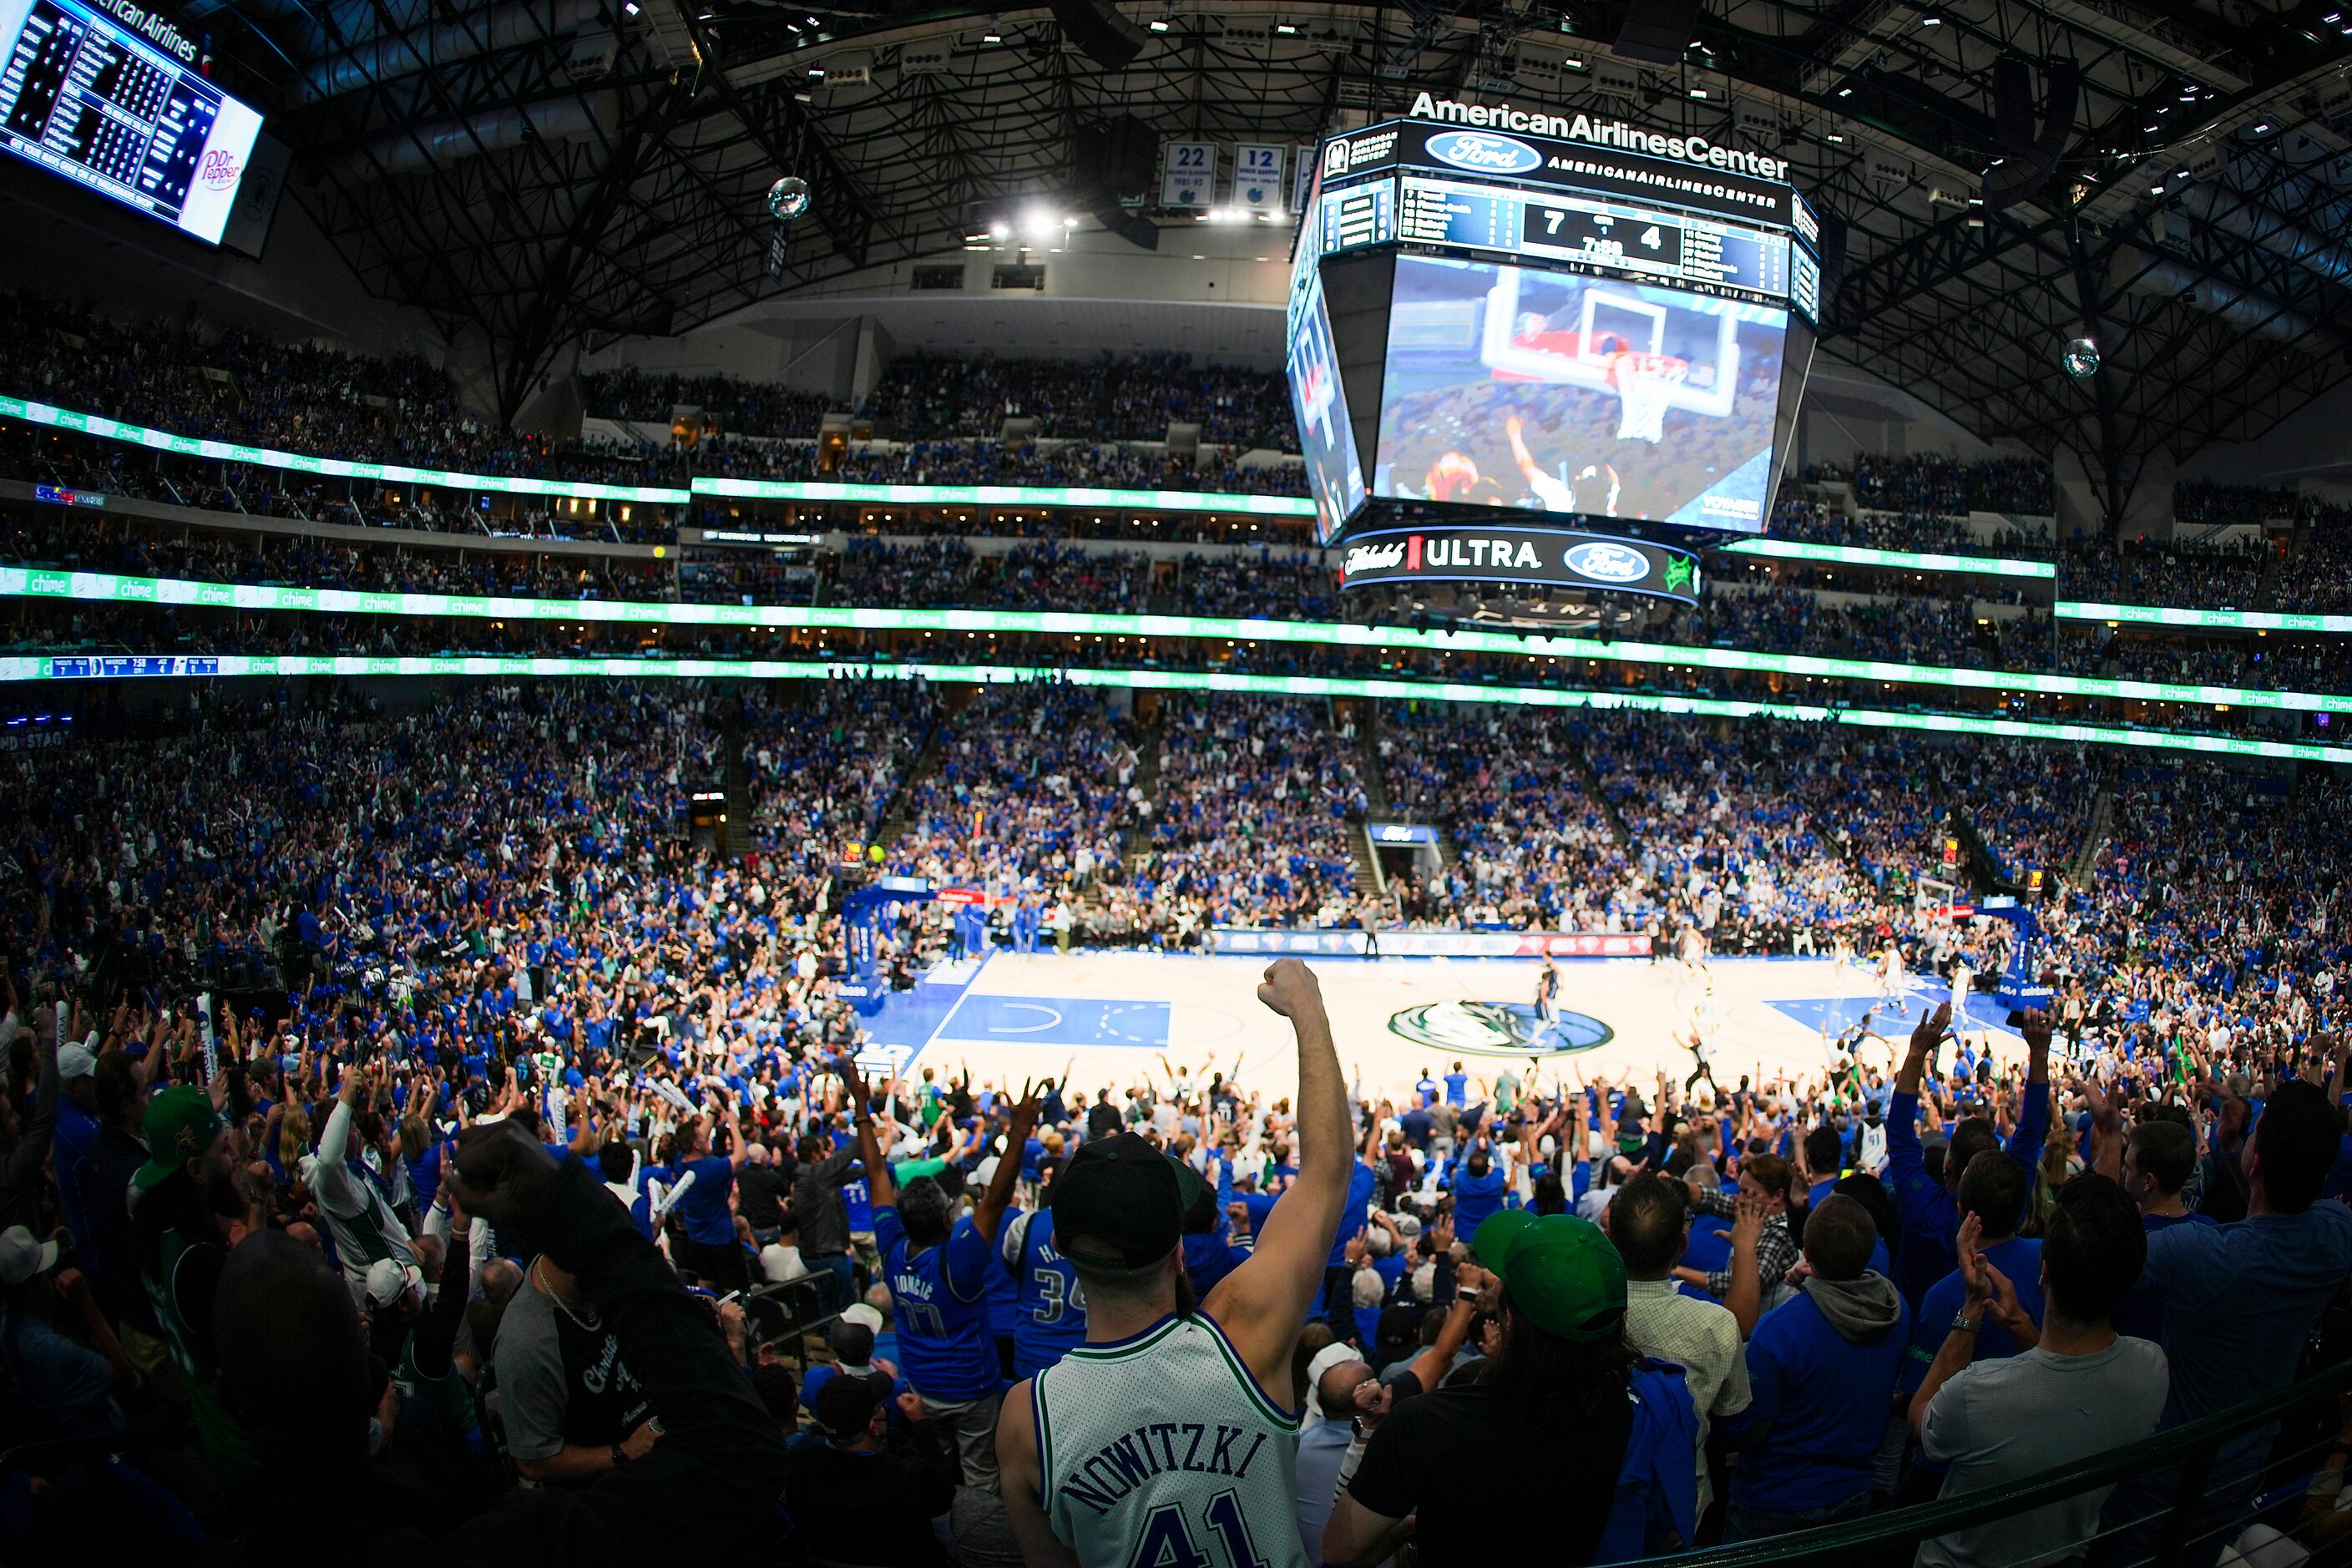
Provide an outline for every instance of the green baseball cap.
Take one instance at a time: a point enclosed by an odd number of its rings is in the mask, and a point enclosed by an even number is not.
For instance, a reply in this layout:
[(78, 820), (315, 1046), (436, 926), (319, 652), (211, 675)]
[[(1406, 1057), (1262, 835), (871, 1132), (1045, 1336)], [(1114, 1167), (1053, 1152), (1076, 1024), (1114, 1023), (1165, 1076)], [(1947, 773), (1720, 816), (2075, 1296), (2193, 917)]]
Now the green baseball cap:
[(151, 1158), (133, 1173), (133, 1184), (142, 1191), (154, 1187), (208, 1148), (225, 1122), (204, 1089), (184, 1086), (167, 1089), (151, 1097), (144, 1112), (143, 1130)]
[(1519, 1310), (1540, 1328), (1561, 1338), (1583, 1343), (1621, 1332), (1627, 1301), (1627, 1275), (1622, 1258), (1604, 1234), (1592, 1223), (1566, 1214), (1538, 1216), (1526, 1210), (1500, 1211), (1482, 1223), (1471, 1244), (1479, 1262), (1501, 1280)]

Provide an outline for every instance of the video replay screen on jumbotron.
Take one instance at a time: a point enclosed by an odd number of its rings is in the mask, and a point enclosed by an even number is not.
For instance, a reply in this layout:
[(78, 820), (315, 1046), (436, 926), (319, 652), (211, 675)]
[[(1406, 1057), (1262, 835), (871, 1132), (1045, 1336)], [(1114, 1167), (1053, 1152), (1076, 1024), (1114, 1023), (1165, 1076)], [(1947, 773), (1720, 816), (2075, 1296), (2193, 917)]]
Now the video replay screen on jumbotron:
[(1818, 220), (1770, 159), (1577, 115), (1512, 115), (1559, 135), (1450, 127), (1465, 106), (1422, 103), (1416, 117), (1338, 136), (1322, 145), (1293, 258), (1288, 338), (1292, 387), (1321, 537), (1328, 540), (1377, 499), (1754, 532), (1765, 526), (1811, 360), (1821, 285)]

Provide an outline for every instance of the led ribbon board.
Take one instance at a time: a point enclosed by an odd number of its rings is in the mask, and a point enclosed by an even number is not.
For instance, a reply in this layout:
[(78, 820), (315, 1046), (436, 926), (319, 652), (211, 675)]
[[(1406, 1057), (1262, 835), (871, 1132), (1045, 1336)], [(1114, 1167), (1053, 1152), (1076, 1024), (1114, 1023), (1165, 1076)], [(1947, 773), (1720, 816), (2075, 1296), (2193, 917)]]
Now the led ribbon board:
[(692, 480), (693, 494), (724, 498), (918, 506), (1034, 507), (1243, 513), (1255, 516), (1313, 517), (1314, 506), (1308, 498), (1255, 494), (1054, 487), (863, 484), (809, 481), (773, 481), (698, 478)]
[(1420, 629), (1323, 622), (1074, 612), (709, 605), (294, 588), (0, 566), (0, 597), (50, 598), (98, 603), (187, 605), (245, 610), (693, 626), (1105, 636), (1291, 643), (1377, 648), (1415, 648), (1570, 658), (2054, 696), (2236, 706), (2293, 711), (2352, 712), (2352, 696), (1947, 667), (1565, 636), (1529, 636), (1468, 629)]
[(2052, 580), (2057, 575), (2053, 563), (1937, 552), (1916, 552), (1817, 543), (1776, 538), (1742, 539), (1713, 547), (1723, 552), (1813, 563)]
[(2061, 600), (2055, 605), (2056, 618), (2207, 629), (2274, 630), (2336, 634), (2352, 633), (2352, 615), (2292, 612), (2261, 612), (2105, 604)]
[(0, 416), (184, 456), (347, 479), (430, 486), (459, 490), (683, 505), (696, 497), (920, 506), (1087, 508), (1243, 514), (1271, 517), (1312, 517), (1314, 504), (1305, 497), (1195, 491), (1114, 489), (1075, 487), (882, 485), (694, 478), (689, 488), (635, 486), (449, 471), (308, 455), (184, 436), (25, 399), (0, 396)]
[(1031, 682), (1128, 689), (1198, 690), (1290, 697), (1338, 697), (1568, 709), (1626, 710), (1743, 720), (1772, 719), (1885, 729), (2100, 744), (2227, 756), (2352, 763), (2352, 748), (2095, 725), (1597, 690), (1377, 679), (1260, 676), (1210, 672), (856, 661), (591, 658), (484, 656), (37, 656), (0, 658), (0, 683), (79, 679), (316, 676), (812, 679), (889, 679), (987, 684)]

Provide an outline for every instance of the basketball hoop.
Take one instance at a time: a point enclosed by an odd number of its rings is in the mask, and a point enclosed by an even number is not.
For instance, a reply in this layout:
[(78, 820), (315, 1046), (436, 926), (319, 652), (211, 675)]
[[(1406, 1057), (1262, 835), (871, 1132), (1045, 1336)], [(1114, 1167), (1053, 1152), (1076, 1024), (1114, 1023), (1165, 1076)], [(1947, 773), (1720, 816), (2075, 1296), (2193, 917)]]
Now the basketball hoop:
[(1655, 443), (1663, 441), (1663, 422), (1673, 397), (1674, 389), (1686, 379), (1689, 368), (1688, 361), (1664, 354), (1622, 352), (1610, 356), (1609, 380), (1621, 395), (1621, 413), (1617, 439), (1641, 439)]

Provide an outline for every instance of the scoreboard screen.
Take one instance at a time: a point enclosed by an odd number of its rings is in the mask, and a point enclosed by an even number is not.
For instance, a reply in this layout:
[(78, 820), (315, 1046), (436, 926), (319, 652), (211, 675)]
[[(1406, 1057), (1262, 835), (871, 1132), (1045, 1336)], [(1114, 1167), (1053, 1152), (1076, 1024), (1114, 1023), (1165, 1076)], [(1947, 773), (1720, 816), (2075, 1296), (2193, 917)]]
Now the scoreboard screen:
[[(1689, 529), (1760, 531), (1766, 521), (1811, 353), (1822, 287), (1818, 215), (1789, 184), (1759, 174), (1786, 170), (1777, 160), (1616, 125), (1622, 145), (1487, 129), (1505, 116), (1482, 110), (1475, 131), (1408, 119), (1344, 133), (1323, 143), (1293, 263), (1291, 306), (1294, 395), (1305, 374), (1318, 411), (1308, 470), (1326, 538), (1375, 500), (1652, 521)], [(1565, 116), (1512, 114), (1509, 122), (1568, 127)], [(1331, 419), (1335, 379), (1348, 417)]]
[[(0, 0), (0, 36), (8, 52), (0, 70), (0, 145), (15, 155), (210, 244), (219, 243), (261, 127), (258, 111), (224, 92), (182, 59), (131, 31), (100, 8), (73, 0)], [(132, 16), (161, 24), (161, 14), (133, 6)], [(173, 27), (163, 27), (167, 38), (193, 51)]]

